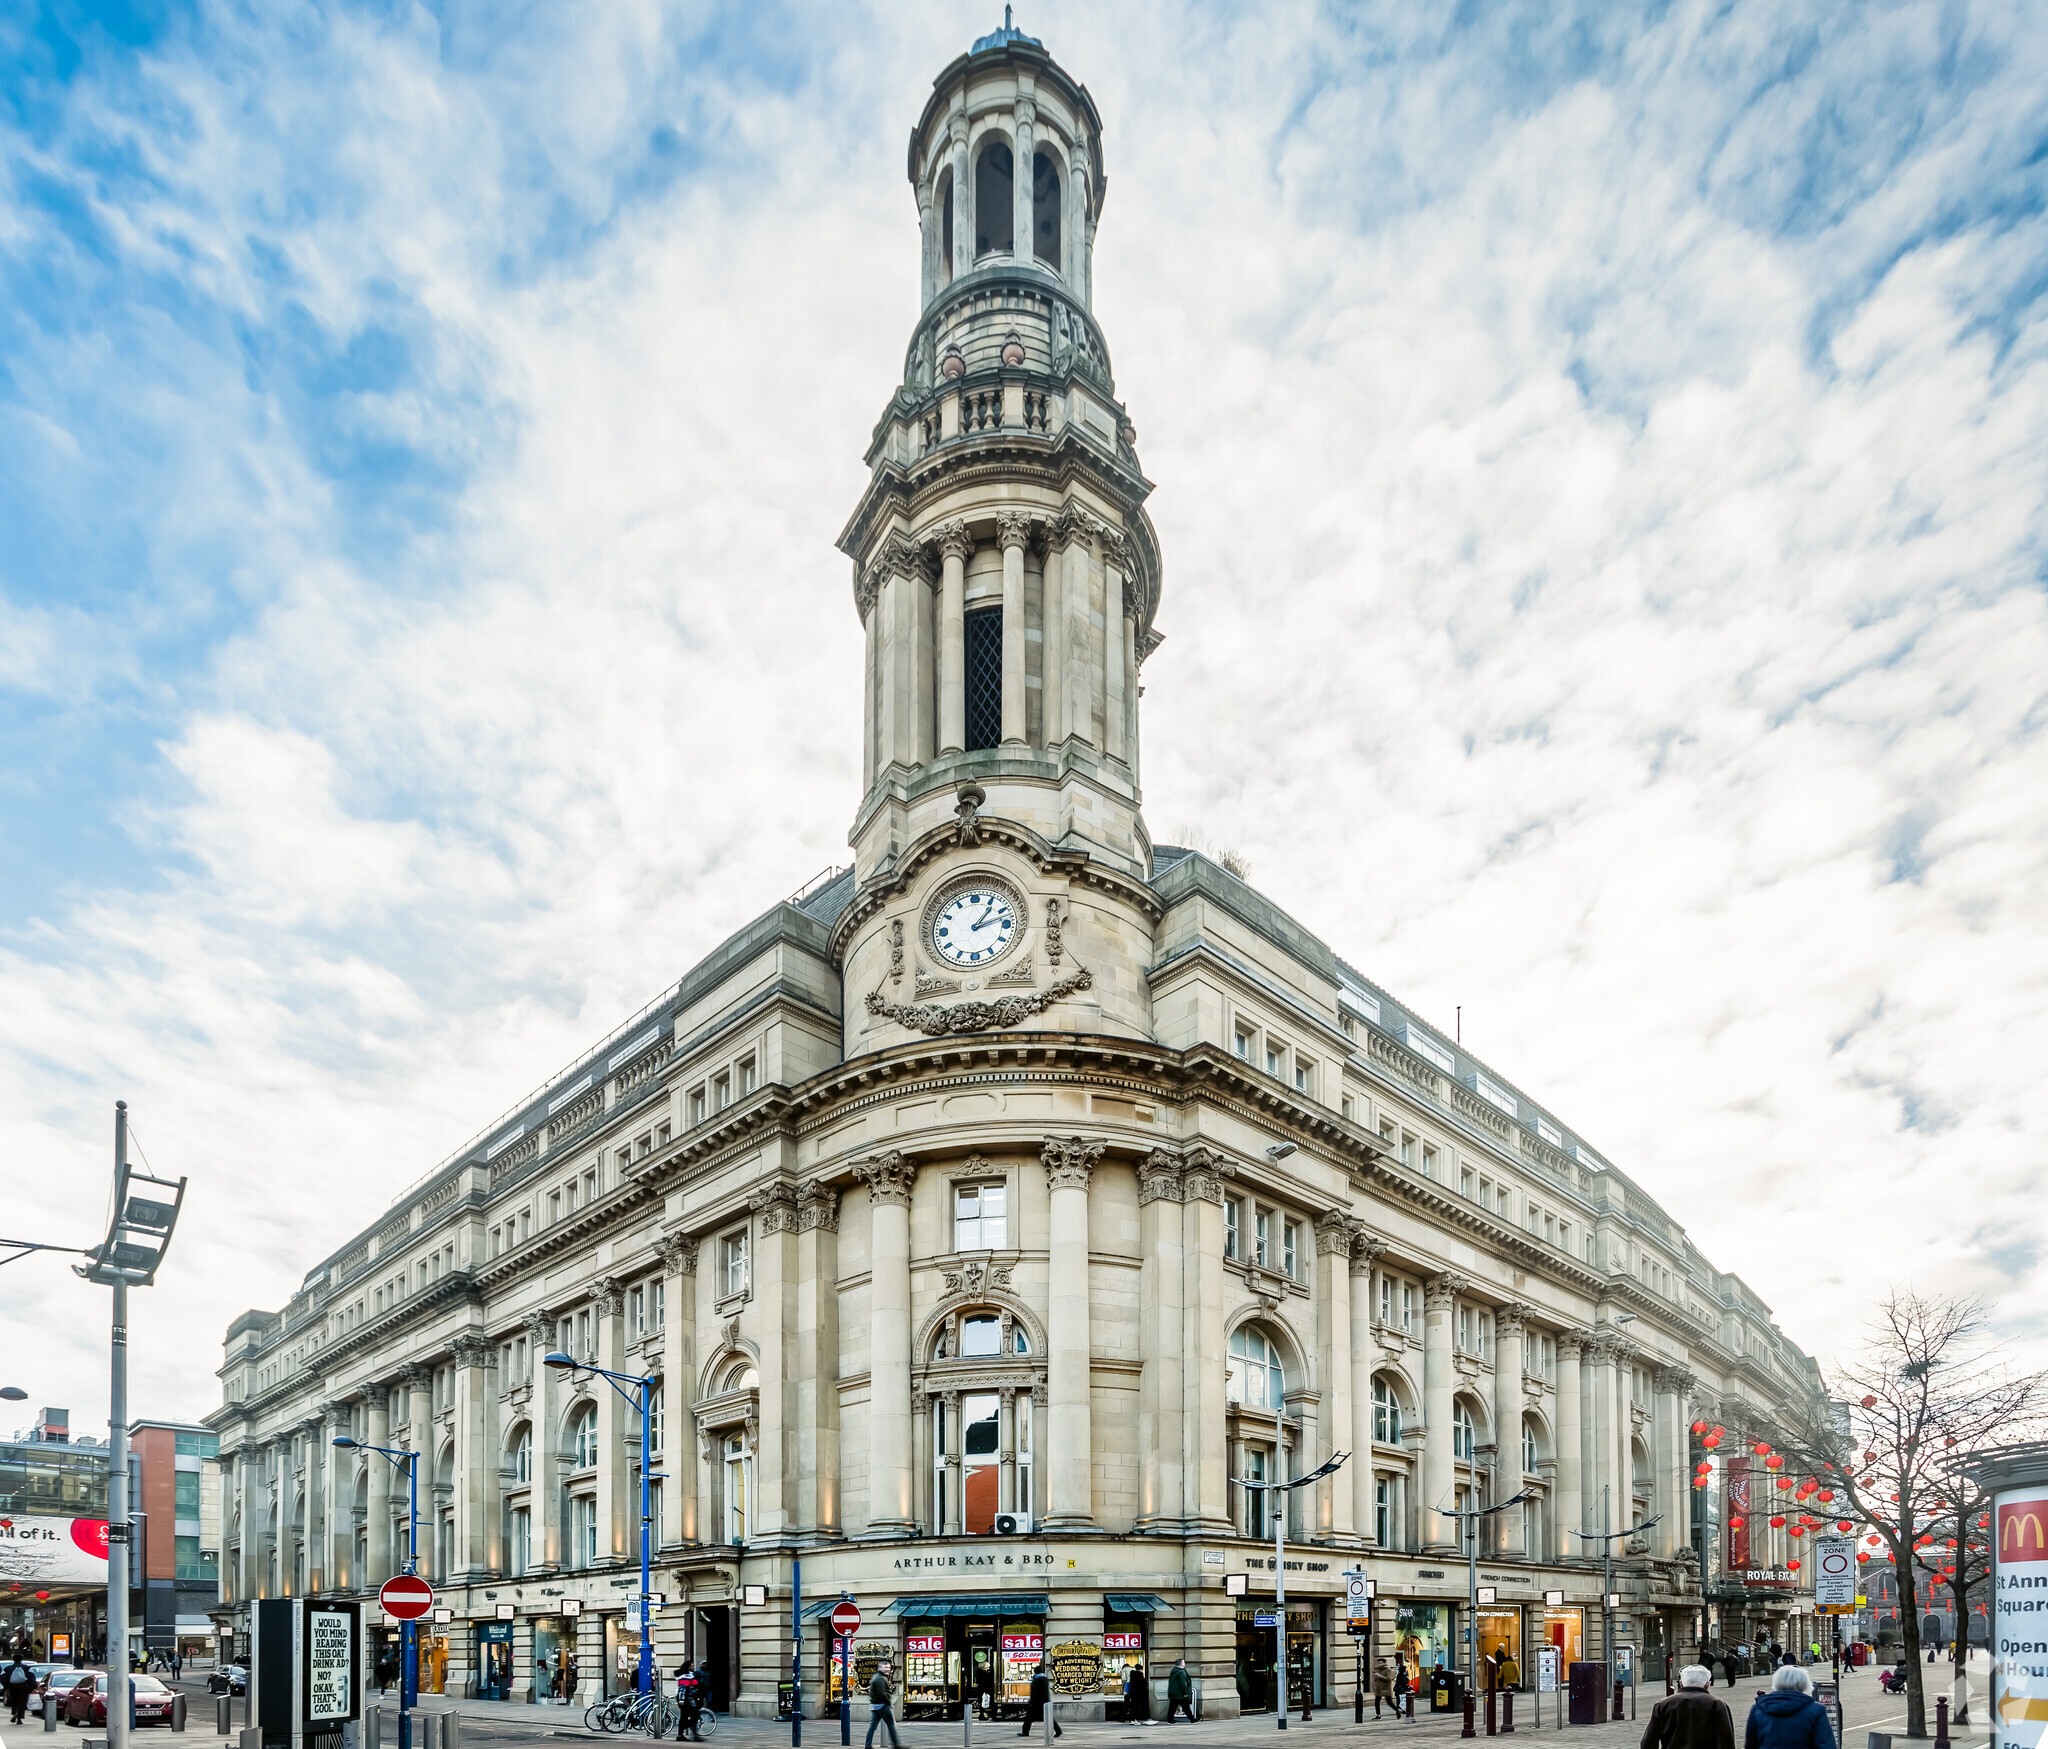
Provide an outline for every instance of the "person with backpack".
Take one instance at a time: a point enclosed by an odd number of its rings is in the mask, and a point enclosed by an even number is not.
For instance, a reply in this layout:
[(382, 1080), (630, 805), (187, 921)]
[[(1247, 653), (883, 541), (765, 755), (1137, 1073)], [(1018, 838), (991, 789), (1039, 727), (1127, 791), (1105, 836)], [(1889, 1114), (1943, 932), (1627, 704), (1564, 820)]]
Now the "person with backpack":
[(17, 1726), (23, 1723), (27, 1707), (36, 1687), (35, 1673), (17, 1651), (12, 1660), (0, 1673), (0, 1686), (4, 1686), (12, 1723)]
[(1681, 1669), (1678, 1691), (1655, 1704), (1641, 1742), (1641, 1749), (1733, 1749), (1732, 1715), (1726, 1703), (1712, 1697), (1712, 1671), (1698, 1664)]

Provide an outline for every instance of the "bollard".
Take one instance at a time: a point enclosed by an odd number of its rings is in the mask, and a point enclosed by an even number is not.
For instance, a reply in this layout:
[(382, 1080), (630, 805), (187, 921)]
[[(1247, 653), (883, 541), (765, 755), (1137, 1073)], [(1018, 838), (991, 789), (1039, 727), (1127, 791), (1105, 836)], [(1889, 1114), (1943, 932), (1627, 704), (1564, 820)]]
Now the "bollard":
[(416, 1749), (438, 1749), (440, 1715), (426, 1712), (415, 1713)]
[(441, 1749), (460, 1749), (461, 1739), (461, 1728), (458, 1714), (451, 1711), (442, 1715), (441, 1738)]
[(1301, 1717), (1302, 1723), (1312, 1722), (1311, 1702), (1313, 1677), (1311, 1676), (1310, 1684), (1304, 1687)]
[(171, 1719), (171, 1728), (174, 1733), (184, 1733), (187, 1729), (188, 1707), (188, 1698), (184, 1692), (180, 1691), (174, 1694)]
[(1486, 1734), (1490, 1737), (1498, 1735), (1498, 1713), (1497, 1690), (1489, 1686), (1486, 1692)]
[(230, 1695), (222, 1694), (214, 1697), (215, 1705), (215, 1735), (225, 1739), (232, 1734), (232, 1723), (231, 1719), (232, 1701)]
[(363, 1706), (358, 1749), (380, 1749), (381, 1739), (381, 1706), (376, 1703), (367, 1703)]
[(1945, 1695), (1936, 1699), (1936, 1729), (1934, 1741), (1935, 1749), (1950, 1749), (1949, 1720), (1949, 1699)]
[(1405, 1694), (1406, 1720), (1412, 1724), (1414, 1717), (1414, 1702), (1415, 1692), (1412, 1685)]
[(45, 1732), (53, 1732), (57, 1729), (58, 1699), (53, 1695), (46, 1694), (44, 1698), (43, 1714)]
[(1514, 1704), (1516, 1691), (1511, 1687), (1504, 1692), (1502, 1703), (1503, 1713), (1502, 1734), (1513, 1734), (1515, 1730), (1514, 1721)]
[[(963, 1749), (971, 1749), (972, 1737), (972, 1717), (974, 1709), (974, 1700), (970, 1696), (963, 1700)], [(842, 1707), (843, 1742), (850, 1742), (850, 1703)]]
[(1475, 1698), (1468, 1689), (1463, 1698), (1463, 1712), (1461, 1738), (1473, 1738), (1475, 1734)]
[(1621, 1722), (1625, 1716), (1624, 1707), (1625, 1701), (1623, 1684), (1617, 1677), (1614, 1683), (1613, 1695), (1612, 1720)]
[(263, 1749), (261, 1727), (248, 1726), (243, 1728), (239, 1734), (239, 1749)]

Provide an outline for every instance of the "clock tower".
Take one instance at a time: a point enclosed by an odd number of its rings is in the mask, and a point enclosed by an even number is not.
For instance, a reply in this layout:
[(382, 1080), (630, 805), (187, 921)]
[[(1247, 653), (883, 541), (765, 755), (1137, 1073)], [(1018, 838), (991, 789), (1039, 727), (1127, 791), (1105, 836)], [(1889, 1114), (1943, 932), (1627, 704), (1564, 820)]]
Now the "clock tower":
[(1116, 397), (1107, 344), (1092, 311), (1092, 253), (1107, 183), (1093, 98), (1031, 38), (1006, 23), (944, 69), (909, 138), (907, 173), (921, 215), (921, 308), (902, 376), (869, 445), (870, 484), (838, 543), (853, 561), (853, 599), (864, 629), (863, 797), (852, 829), (857, 892), (835, 931), (845, 981), (847, 1053), (885, 1048), (909, 1035), (1051, 1030), (1151, 1035), (1142, 970), (1152, 959), (1151, 845), (1139, 807), (1139, 667), (1154, 647), (1162, 568), (1130, 418)]

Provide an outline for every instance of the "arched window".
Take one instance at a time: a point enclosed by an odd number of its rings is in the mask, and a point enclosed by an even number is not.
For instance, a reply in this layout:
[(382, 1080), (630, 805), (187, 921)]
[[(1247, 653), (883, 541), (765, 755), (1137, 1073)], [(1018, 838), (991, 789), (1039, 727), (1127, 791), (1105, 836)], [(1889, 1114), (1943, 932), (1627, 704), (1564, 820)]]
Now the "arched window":
[[(1004, 1352), (1000, 1314), (992, 1312), (974, 1312), (959, 1318), (957, 1355), (954, 1348), (953, 1325), (949, 1322), (941, 1326), (933, 1345), (933, 1359), (995, 1357)], [(1017, 1355), (1027, 1355), (1031, 1352), (1028, 1334), (1021, 1323), (1013, 1323), (1008, 1352)]]
[(573, 1424), (571, 1436), (572, 1467), (579, 1469), (594, 1466), (597, 1460), (597, 1416), (594, 1408), (586, 1408)]
[(1538, 1444), (1535, 1424), (1525, 1418), (1522, 1429), (1522, 1464), (1525, 1472), (1533, 1473), (1537, 1469), (1538, 1459)]
[(513, 1478), (516, 1484), (528, 1484), (532, 1478), (532, 1439), (531, 1428), (522, 1426), (518, 1431), (514, 1440), (512, 1455)]
[(749, 1361), (740, 1361), (729, 1367), (717, 1389), (721, 1392), (757, 1387), (759, 1382), (758, 1371)]
[(940, 175), (935, 199), (939, 210), (940, 240), (939, 284), (943, 286), (951, 283), (954, 273), (954, 180), (952, 171), (948, 169)]
[(1057, 270), (1061, 267), (1062, 216), (1062, 198), (1059, 174), (1053, 155), (1041, 148), (1033, 154), (1033, 252), (1036, 258)]
[(975, 193), (976, 260), (991, 254), (1013, 253), (1015, 212), (1013, 158), (1006, 139), (993, 138), (983, 145), (976, 162)]
[(1247, 1324), (1231, 1337), (1226, 1375), (1226, 1399), (1247, 1408), (1271, 1411), (1284, 1404), (1284, 1376), (1278, 1351), (1262, 1331)]
[(650, 1389), (648, 1400), (647, 1424), (648, 1446), (651, 1455), (658, 1456), (664, 1451), (665, 1421), (664, 1391), (660, 1386)]
[(1390, 1381), (1384, 1376), (1374, 1377), (1372, 1389), (1373, 1415), (1373, 1438), (1376, 1443), (1399, 1444), (1402, 1436), (1400, 1407)]
[(1452, 1422), (1453, 1455), (1455, 1460), (1469, 1463), (1474, 1460), (1476, 1445), (1476, 1430), (1470, 1408), (1462, 1399), (1454, 1404)]

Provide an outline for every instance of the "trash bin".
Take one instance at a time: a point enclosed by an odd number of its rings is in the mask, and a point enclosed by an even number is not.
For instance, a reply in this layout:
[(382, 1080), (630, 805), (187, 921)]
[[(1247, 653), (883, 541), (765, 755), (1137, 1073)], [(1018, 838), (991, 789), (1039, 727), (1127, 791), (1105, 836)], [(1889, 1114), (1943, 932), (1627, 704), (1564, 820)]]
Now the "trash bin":
[(1464, 1700), (1464, 1683), (1461, 1673), (1442, 1667), (1431, 1670), (1427, 1679), (1428, 1709), (1432, 1712), (1461, 1712)]
[(1606, 1662), (1602, 1661), (1577, 1661), (1569, 1666), (1568, 1721), (1574, 1725), (1588, 1725), (1607, 1722), (1610, 1692)]

